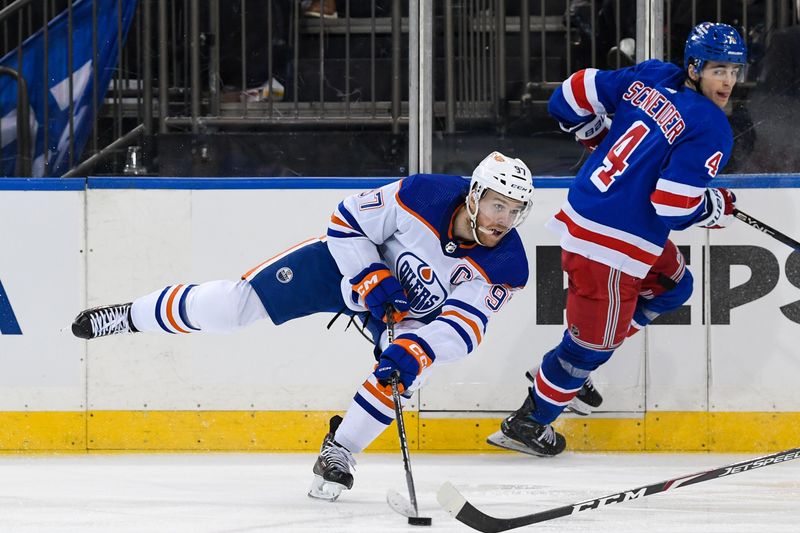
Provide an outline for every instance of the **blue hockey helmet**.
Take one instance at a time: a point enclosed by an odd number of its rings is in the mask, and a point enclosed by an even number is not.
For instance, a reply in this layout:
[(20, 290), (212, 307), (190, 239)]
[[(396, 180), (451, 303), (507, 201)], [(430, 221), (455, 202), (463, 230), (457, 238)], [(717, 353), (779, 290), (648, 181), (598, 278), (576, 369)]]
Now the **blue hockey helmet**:
[(694, 64), (699, 73), (707, 60), (745, 65), (747, 58), (747, 49), (744, 41), (738, 31), (730, 25), (719, 23), (703, 22), (693, 28), (686, 42), (684, 54), (684, 70), (688, 70), (689, 64)]

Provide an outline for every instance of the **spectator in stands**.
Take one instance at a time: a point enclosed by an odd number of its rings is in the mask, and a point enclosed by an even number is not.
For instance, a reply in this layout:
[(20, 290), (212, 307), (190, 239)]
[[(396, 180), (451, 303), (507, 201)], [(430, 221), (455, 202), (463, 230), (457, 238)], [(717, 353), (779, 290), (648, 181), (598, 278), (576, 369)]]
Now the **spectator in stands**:
[[(603, 0), (599, 2), (587, 0), (570, 0), (568, 14), (573, 33), (572, 45), (576, 47), (575, 54), (577, 68), (592, 66), (603, 69), (610, 69), (630, 66), (635, 63), (636, 7), (636, 0)], [(592, 42), (593, 38), (595, 42), (596, 61), (593, 65), (591, 59)], [(617, 29), (617, 18), (616, 9), (619, 4), (619, 29)], [(592, 6), (596, 10), (593, 15)]]
[[(271, 95), (273, 99), (279, 101), (283, 99), (285, 90), (284, 83), (289, 78), (287, 70), (291, 56), (289, 42), (291, 14), (294, 0), (274, 0), (270, 2), (250, 2), (245, 5), (246, 10), (244, 20), (242, 16), (242, 1), (220, 2), (220, 74), (223, 90), (232, 101), (267, 101)], [(271, 19), (272, 53), (272, 76), (270, 77), (269, 47), (266, 26)], [(244, 50), (242, 50), (242, 36), (244, 36)], [(272, 12), (268, 12), (271, 4)], [(242, 87), (243, 75), (245, 83)]]
[[(800, 172), (800, 152), (796, 147), (796, 129), (800, 119), (800, 58), (797, 53), (800, 48), (800, 26), (791, 26), (775, 31), (772, 35), (770, 44), (760, 65), (760, 70), (756, 85), (747, 104), (747, 110), (752, 121), (753, 144), (752, 151), (739, 169), (743, 172)], [(800, 0), (795, 0), (795, 17), (800, 20)]]
[(671, 25), (669, 30), (671, 34), (669, 56), (676, 64), (680, 65), (683, 57), (684, 38), (699, 21), (707, 20), (724, 23), (740, 29), (744, 23), (744, 15), (743, 8), (747, 10), (747, 19), (750, 21), (746, 29), (748, 34), (742, 34), (748, 45), (748, 52), (751, 60), (761, 55), (757, 44), (764, 29), (763, 24), (754, 23), (754, 21), (763, 21), (765, 16), (765, 0), (721, 0), (717, 2), (703, 2), (695, 0), (674, 0), (671, 7), (670, 18)]
[(301, 5), (303, 11), (303, 15), (309, 17), (322, 17), (328, 19), (333, 19), (338, 18), (335, 0), (302, 0)]
[[(243, 28), (242, 15), (242, 2), (238, 1), (220, 3), (220, 47), (221, 53), (220, 76), (229, 100), (254, 102), (270, 100), (270, 96), (277, 101), (283, 100), (285, 93), (285, 83), (290, 77), (288, 72), (291, 56), (289, 41), (295, 2), (299, 3), (302, 15), (308, 17), (338, 18), (335, 0), (274, 0), (270, 2), (250, 2), (246, 4), (245, 23)], [(272, 77), (269, 71), (269, 47), (265, 25), (271, 19), (272, 51)], [(242, 35), (244, 35), (246, 64), (245, 83), (242, 88), (242, 77), (245, 64), (242, 57)]]

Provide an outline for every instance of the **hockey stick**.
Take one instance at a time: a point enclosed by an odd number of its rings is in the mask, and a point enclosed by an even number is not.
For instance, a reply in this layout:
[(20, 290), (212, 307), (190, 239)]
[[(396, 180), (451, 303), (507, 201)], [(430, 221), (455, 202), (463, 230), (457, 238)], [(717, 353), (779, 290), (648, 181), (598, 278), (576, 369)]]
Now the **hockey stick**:
[[(407, 517), (410, 525), (430, 526), (432, 522), (431, 517), (420, 517), (413, 478), (403, 417), (401, 400), (398, 385), (400, 374), (396, 369), (392, 374), (390, 380), (400, 446), (403, 459), (406, 481), (410, 499), (410, 505), (396, 491), (390, 490), (387, 494), (387, 502), (391, 508), (400, 514)], [(394, 310), (391, 305), (387, 305), (387, 339), (390, 344), (394, 342)]]
[(668, 480), (573, 504), (512, 518), (497, 518), (484, 513), (473, 506), (463, 496), (451, 483), (445, 482), (436, 494), (440, 505), (458, 520), (472, 528), (485, 533), (495, 533), (554, 519), (584, 511), (595, 510), (611, 504), (620, 503), (645, 497), (654, 494), (731, 475), (766, 466), (800, 458), (800, 448), (792, 448), (778, 453), (740, 462), (701, 472)]
[(800, 251), (800, 242), (799, 242), (776, 230), (768, 225), (734, 207), (733, 211), (733, 215), (738, 219), (746, 223), (756, 229), (791, 247), (796, 251)]

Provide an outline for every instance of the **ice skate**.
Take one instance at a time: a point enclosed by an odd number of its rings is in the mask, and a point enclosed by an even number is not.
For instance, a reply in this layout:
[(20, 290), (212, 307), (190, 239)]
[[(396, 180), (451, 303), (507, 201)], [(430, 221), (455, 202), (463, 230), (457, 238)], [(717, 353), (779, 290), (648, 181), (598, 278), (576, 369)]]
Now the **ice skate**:
[(585, 416), (589, 415), (601, 405), (603, 401), (603, 397), (594, 386), (590, 376), (575, 396), (566, 407), (567, 410), (578, 415)]
[(537, 456), (548, 457), (557, 455), (564, 451), (566, 444), (564, 436), (556, 432), (551, 424), (541, 424), (533, 420), (531, 416), (535, 406), (533, 398), (529, 394), (522, 406), (508, 417), (501, 424), (501, 429), (488, 437), (487, 442), (495, 446)]
[[(591, 377), (589, 377), (576, 395), (566, 407), (565, 411), (573, 413), (582, 416), (588, 416), (602, 404), (603, 400), (602, 396), (593, 384)], [(538, 370), (538, 366), (525, 372), (527, 379), (533, 383)]]
[(335, 442), (334, 433), (343, 419), (337, 415), (331, 418), (329, 432), (324, 438), (319, 456), (313, 468), (314, 478), (308, 495), (313, 498), (331, 501), (335, 501), (343, 490), (352, 488), (354, 480), (349, 468), (356, 466), (356, 462), (352, 455), (347, 449)]
[(74, 320), (71, 327), (73, 333), (77, 338), (88, 339), (116, 334), (137, 332), (131, 321), (131, 303), (95, 307), (82, 311)]

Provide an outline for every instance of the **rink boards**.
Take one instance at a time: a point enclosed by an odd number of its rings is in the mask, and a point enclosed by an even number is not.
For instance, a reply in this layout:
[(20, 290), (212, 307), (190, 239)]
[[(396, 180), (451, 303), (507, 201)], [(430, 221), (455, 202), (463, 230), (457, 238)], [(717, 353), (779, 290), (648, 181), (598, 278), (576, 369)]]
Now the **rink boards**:
[[(0, 180), (0, 387), (0, 450), (317, 450), (330, 414), (346, 409), (355, 390), (373, 366), (371, 347), (341, 319), (327, 331), (328, 316), (309, 317), (276, 328), (267, 321), (229, 335), (132, 335), (86, 342), (73, 338), (67, 327), (76, 313), (87, 306), (124, 302), (169, 284), (236, 278), (253, 266), (300, 241), (324, 234), (330, 213), (343, 196), (387, 183), (389, 179), (324, 178), (122, 179), (6, 180)], [(564, 417), (558, 422), (573, 450), (670, 450), (761, 451), (794, 446), (800, 439), (800, 402), (796, 382), (800, 367), (800, 254), (742, 223), (721, 231), (694, 229), (671, 235), (688, 256), (696, 287), (690, 302), (667, 320), (628, 340), (593, 379), (606, 398), (601, 412), (588, 418)], [(496, 430), (499, 419), (523, 401), (526, 383), (523, 373), (559, 341), (563, 328), (563, 276), (559, 270), (557, 238), (542, 227), (564, 200), (568, 178), (538, 178), (534, 211), (521, 230), (533, 274), (527, 287), (490, 321), (484, 343), (465, 360), (439, 369), (408, 410), (408, 429), (415, 450), (485, 450), (484, 437)], [(725, 177), (716, 181), (736, 189), (739, 208), (795, 238), (800, 238), (800, 178), (789, 176)], [(394, 430), (383, 435), (371, 449), (396, 449)]]

